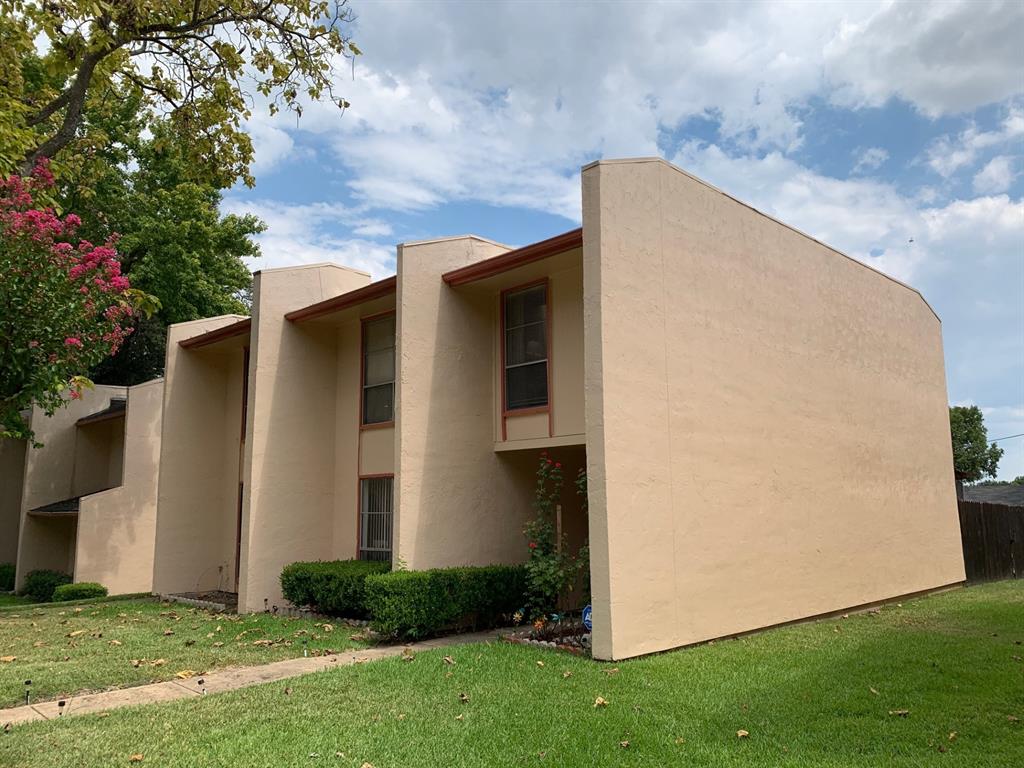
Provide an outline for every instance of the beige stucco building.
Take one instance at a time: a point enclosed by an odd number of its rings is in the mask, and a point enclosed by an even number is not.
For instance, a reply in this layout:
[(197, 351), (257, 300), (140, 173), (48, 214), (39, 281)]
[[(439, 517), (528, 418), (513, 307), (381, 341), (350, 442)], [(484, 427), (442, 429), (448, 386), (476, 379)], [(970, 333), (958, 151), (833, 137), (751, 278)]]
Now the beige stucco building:
[(660, 159), (597, 162), (582, 171), (583, 227), (516, 250), (472, 235), (399, 245), (396, 276), (382, 280), (331, 264), (257, 272), (252, 318), (215, 318), (171, 327), (168, 345), (154, 583), (158, 592), (237, 591), (241, 611), (280, 606), (280, 568), (297, 560), (348, 558), (390, 559), (412, 569), (522, 561), (538, 452), (548, 450), (570, 477), (585, 466), (590, 490), (586, 514), (568, 482), (561, 513), (572, 546), (590, 541), (596, 657), (617, 659), (716, 638), (958, 583), (964, 579), (956, 508), (939, 319), (916, 291), (749, 207)]
[(30, 425), (41, 447), (31, 447), (20, 441), (8, 441), (3, 449), (4, 508), (5, 520), (15, 499), (18, 507), (18, 524), (14, 526), (15, 538), (16, 585), (20, 588), (26, 573), (40, 568), (53, 569), (71, 574), (76, 582), (99, 582), (113, 594), (151, 591), (156, 510), (156, 484), (160, 442), (163, 381), (159, 379), (132, 387), (95, 386), (49, 417), (36, 407), (30, 415)]

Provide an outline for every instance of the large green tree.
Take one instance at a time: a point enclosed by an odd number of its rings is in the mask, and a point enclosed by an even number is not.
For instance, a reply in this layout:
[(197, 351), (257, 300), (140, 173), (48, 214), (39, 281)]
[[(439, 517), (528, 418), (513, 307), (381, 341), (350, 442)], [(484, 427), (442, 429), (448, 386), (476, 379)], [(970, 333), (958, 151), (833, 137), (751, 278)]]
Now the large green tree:
[(82, 149), (101, 145), (106, 138), (90, 129), (89, 115), (117, 109), (117, 96), (132, 88), (142, 97), (146, 111), (162, 115), (169, 122), (195, 176), (223, 189), (239, 178), (251, 184), (252, 143), (243, 128), (257, 95), (268, 102), (271, 112), (283, 109), (301, 114), (304, 99), (328, 100), (343, 109), (348, 103), (334, 91), (335, 71), (341, 61), (360, 52), (344, 32), (352, 17), (343, 0), (51, 0), (0, 0), (0, 177), (16, 171), (27, 176), (39, 158), (50, 158), (58, 179), (79, 165)]
[(248, 311), (246, 297), (252, 277), (243, 259), (259, 256), (259, 249), (252, 237), (265, 227), (255, 216), (222, 215), (219, 209), (222, 194), (212, 184), (195, 181), (187, 157), (167, 121), (151, 122), (145, 139), (128, 124), (108, 129), (120, 139), (108, 153), (116, 155), (124, 145), (133, 163), (118, 163), (116, 156), (96, 165), (94, 185), (86, 191), (69, 184), (62, 199), (69, 208), (80, 212), (85, 232), (99, 234), (110, 230), (120, 234), (118, 246), (123, 268), (136, 287), (158, 297), (162, 306), (154, 316), (140, 323), (114, 358), (103, 361), (93, 372), (96, 382), (129, 385), (150, 379), (163, 371), (166, 325), (207, 316)]
[(976, 482), (985, 477), (995, 477), (1003, 450), (994, 443), (989, 444), (983, 414), (977, 406), (952, 406), (949, 410), (955, 471), (962, 473), (966, 482)]

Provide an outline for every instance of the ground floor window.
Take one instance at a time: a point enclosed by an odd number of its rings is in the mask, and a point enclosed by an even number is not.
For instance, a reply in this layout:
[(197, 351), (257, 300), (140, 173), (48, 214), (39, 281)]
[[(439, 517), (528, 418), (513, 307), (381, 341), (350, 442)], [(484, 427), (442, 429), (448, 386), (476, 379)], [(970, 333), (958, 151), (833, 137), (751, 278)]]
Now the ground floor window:
[(393, 476), (365, 478), (360, 479), (360, 513), (359, 560), (390, 561), (392, 552), (393, 508)]

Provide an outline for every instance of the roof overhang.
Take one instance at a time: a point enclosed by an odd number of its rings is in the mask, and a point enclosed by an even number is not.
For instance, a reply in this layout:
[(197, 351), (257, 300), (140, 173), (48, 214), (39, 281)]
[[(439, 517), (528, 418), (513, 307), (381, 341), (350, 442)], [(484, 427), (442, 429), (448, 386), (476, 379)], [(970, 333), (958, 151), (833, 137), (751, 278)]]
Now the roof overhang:
[(208, 346), (229, 339), (249, 334), (251, 329), (251, 318), (247, 318), (179, 341), (179, 346), (188, 349), (193, 349)]
[(485, 279), (555, 255), (581, 247), (583, 243), (582, 227), (526, 246), (448, 272), (441, 275), (444, 282), (454, 287)]
[(123, 418), (126, 413), (127, 401), (122, 398), (112, 398), (107, 408), (81, 418), (76, 421), (76, 426), (80, 427), (113, 420)]
[(80, 504), (80, 496), (67, 499), (31, 509), (27, 512), (31, 515), (36, 516), (62, 517), (73, 516), (79, 514)]
[(320, 318), (369, 301), (387, 296), (396, 292), (397, 279), (394, 275), (359, 288), (296, 310), (286, 313), (285, 318), (292, 322), (299, 323)]

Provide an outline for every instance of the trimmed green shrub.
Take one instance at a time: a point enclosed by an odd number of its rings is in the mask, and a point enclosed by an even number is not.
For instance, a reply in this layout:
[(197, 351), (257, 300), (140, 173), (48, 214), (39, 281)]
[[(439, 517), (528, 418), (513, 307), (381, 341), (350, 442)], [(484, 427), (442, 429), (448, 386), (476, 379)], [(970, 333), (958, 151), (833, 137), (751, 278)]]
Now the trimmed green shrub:
[(366, 602), (374, 630), (385, 636), (415, 639), (435, 635), (449, 630), (498, 626), (524, 605), (526, 588), (525, 568), (520, 565), (494, 565), (479, 567), (461, 567), (420, 571), (399, 571), (366, 578)]
[(365, 618), (368, 614), (365, 602), (365, 581), (370, 575), (387, 573), (390, 569), (390, 563), (354, 560), (336, 561), (297, 562), (286, 566), (281, 573), (280, 580), (283, 594), (294, 606), (310, 606), (324, 614), (349, 618)]
[(9, 592), (14, 590), (15, 578), (15, 565), (11, 563), (0, 563), (0, 592)]
[(72, 578), (69, 574), (49, 569), (38, 569), (26, 574), (21, 592), (22, 595), (31, 598), (33, 602), (48, 602), (52, 600), (54, 591), (58, 586), (72, 583)]
[(78, 583), (64, 584), (59, 586), (54, 590), (52, 600), (55, 602), (100, 598), (108, 596), (108, 592), (107, 588), (100, 584), (91, 582), (82, 582)]

